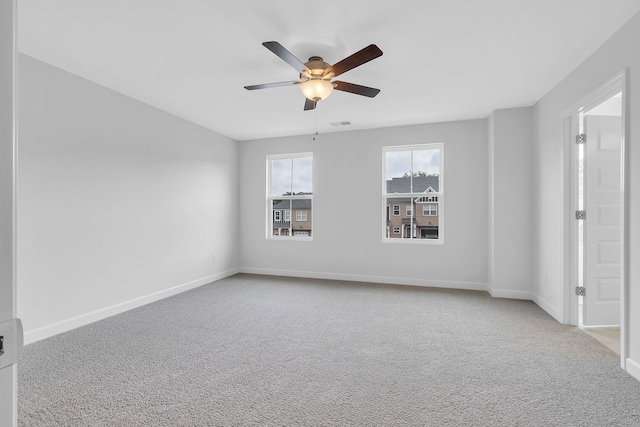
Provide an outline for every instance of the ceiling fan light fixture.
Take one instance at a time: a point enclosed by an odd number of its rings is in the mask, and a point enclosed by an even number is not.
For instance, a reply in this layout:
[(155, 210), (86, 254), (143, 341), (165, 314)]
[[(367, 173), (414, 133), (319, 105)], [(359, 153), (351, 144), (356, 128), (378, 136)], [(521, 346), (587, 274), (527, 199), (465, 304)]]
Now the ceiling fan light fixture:
[(334, 88), (333, 84), (326, 80), (319, 78), (310, 79), (300, 84), (301, 91), (307, 99), (315, 101), (319, 101), (324, 99), (328, 97), (332, 92)]

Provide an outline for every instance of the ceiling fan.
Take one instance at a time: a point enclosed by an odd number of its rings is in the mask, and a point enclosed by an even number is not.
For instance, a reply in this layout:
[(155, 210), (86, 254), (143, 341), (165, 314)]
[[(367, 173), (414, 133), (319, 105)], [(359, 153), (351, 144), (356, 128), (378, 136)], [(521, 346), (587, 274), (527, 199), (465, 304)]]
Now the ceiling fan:
[(315, 109), (318, 102), (331, 94), (334, 89), (372, 98), (376, 96), (381, 90), (359, 85), (342, 81), (332, 81), (332, 79), (350, 70), (366, 63), (384, 54), (374, 43), (333, 65), (326, 63), (320, 56), (311, 56), (307, 62), (303, 63), (279, 43), (275, 41), (269, 41), (261, 44), (271, 51), (294, 68), (300, 73), (300, 80), (245, 86), (246, 90), (252, 90), (286, 86), (299, 85), (306, 98), (304, 107), (304, 111)]

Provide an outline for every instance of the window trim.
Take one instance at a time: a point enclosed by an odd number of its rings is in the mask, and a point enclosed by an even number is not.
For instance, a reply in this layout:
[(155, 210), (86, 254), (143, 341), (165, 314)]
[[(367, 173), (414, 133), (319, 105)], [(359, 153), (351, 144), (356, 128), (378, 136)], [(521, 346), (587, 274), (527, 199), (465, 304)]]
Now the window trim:
[[(285, 236), (273, 234), (273, 226), (274, 222), (273, 215), (273, 200), (291, 200), (289, 212), (289, 216), (291, 216), (290, 212), (293, 208), (293, 200), (310, 200), (311, 206), (311, 210), (313, 210), (313, 194), (309, 195), (272, 196), (271, 192), (272, 160), (289, 159), (294, 159), (298, 158), (311, 157), (312, 167), (312, 190), (315, 186), (315, 180), (313, 172), (315, 168), (313, 152), (304, 152), (300, 153), (290, 153), (267, 155), (266, 158), (266, 219), (266, 240), (273, 240), (298, 241), (313, 241), (313, 237), (314, 233), (312, 231), (311, 236), (295, 236), (292, 222), (290, 219), (288, 229), (289, 233)], [(314, 231), (313, 222), (313, 215), (311, 215), (311, 225), (310, 229)], [(288, 210), (284, 209), (285, 213)]]
[[(444, 229), (445, 221), (444, 217), (445, 183), (445, 177), (444, 161), (445, 155), (443, 142), (435, 142), (431, 143), (427, 143), (407, 145), (387, 146), (382, 147), (381, 156), (381, 162), (382, 178), (381, 182), (382, 204), (382, 224), (381, 228), (382, 232), (382, 242), (392, 244), (444, 245)], [(404, 151), (431, 150), (429, 149), (439, 149), (439, 155), (439, 192), (409, 193), (387, 193), (386, 174), (386, 152)], [(387, 206), (394, 203), (389, 199), (398, 198), (408, 198), (412, 201), (427, 194), (438, 197), (437, 207), (438, 225), (438, 239), (404, 238), (398, 238), (386, 237), (389, 230), (387, 226)], [(415, 210), (414, 208), (412, 218), (415, 218)], [(433, 190), (430, 186), (427, 190)]]

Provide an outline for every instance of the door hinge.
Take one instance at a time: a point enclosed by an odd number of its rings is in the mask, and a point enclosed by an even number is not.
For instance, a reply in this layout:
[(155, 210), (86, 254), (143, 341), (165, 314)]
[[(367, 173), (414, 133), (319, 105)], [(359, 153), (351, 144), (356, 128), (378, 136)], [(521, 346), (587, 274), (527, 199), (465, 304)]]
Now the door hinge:
[(23, 345), (23, 339), (24, 335), (21, 321), (18, 319), (13, 319), (8, 321), (0, 322), (0, 369), (10, 366), (18, 362), (22, 353)]
[(576, 295), (580, 296), (584, 296), (586, 295), (586, 291), (585, 287), (580, 286), (576, 286), (575, 289), (575, 291)]
[(575, 214), (575, 218), (578, 220), (585, 220), (586, 218), (586, 211), (584, 210), (576, 210)]
[(586, 142), (586, 134), (582, 133), (584, 134), (580, 134), (576, 135), (576, 144), (585, 144)]

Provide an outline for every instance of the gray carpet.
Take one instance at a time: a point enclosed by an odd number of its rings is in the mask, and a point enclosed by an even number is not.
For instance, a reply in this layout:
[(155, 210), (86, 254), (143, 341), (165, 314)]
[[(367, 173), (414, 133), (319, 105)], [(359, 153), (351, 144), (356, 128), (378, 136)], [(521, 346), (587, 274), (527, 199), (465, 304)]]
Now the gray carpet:
[(27, 346), (19, 368), (19, 426), (27, 426), (367, 426), (640, 426), (640, 383), (619, 368), (618, 356), (575, 327), (559, 324), (531, 302), (490, 298), (486, 293), (341, 282), (238, 275)]

